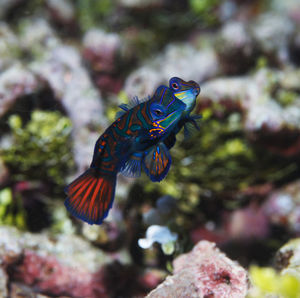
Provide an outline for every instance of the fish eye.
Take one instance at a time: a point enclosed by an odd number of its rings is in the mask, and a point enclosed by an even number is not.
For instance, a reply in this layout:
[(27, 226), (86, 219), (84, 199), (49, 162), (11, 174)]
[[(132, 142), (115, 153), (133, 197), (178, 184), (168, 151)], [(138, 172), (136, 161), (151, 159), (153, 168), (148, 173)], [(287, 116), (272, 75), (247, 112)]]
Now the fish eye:
[(173, 83), (171, 84), (173, 85), (171, 85), (173, 89), (177, 90), (179, 88), (177, 83), (175, 82)]
[(163, 112), (161, 110), (157, 109), (155, 109), (154, 112), (157, 116), (162, 116), (163, 114)]

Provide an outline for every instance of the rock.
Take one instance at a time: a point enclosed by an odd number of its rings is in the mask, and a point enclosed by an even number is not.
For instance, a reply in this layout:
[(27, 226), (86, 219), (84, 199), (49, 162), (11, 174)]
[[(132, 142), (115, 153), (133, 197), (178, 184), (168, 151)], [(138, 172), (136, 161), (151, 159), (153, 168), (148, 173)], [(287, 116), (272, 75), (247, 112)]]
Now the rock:
[[(10, 47), (15, 47), (24, 52), (31, 54), (30, 61), (24, 66), (20, 63), (14, 63), (0, 74), (0, 117), (8, 111), (19, 97), (36, 92), (41, 87), (49, 86), (54, 95), (56, 100), (60, 101), (73, 123), (74, 128), (73, 132), (75, 159), (79, 171), (81, 172), (89, 166), (90, 162), (90, 155), (93, 151), (94, 144), (99, 135), (101, 126), (105, 123), (100, 93), (93, 85), (88, 73), (84, 67), (79, 51), (74, 47), (64, 45), (55, 34), (53, 30), (45, 20), (39, 18), (30, 20), (23, 21), (22, 25), (22, 29), (19, 40), (13, 35), (5, 25), (0, 25), (0, 32), (4, 32), (6, 39), (0, 41), (0, 54), (10, 51)], [(0, 70), (2, 66), (0, 61)]]
[(39, 18), (34, 18), (29, 20), (25, 20), (22, 24), (22, 30), (19, 37), (20, 43), (22, 50), (26, 50), (33, 54), (34, 61), (35, 60), (41, 61), (40, 60), (47, 52), (47, 51), (52, 49), (58, 46), (60, 42), (58, 38), (56, 37), (55, 32), (48, 23), (45, 19)]
[(0, 264), (0, 297), (6, 298), (7, 296), (8, 298), (8, 287), (7, 289), (8, 283), (7, 285), (8, 281), (7, 275), (3, 268), (1, 266), (1, 261)]
[(275, 260), (277, 269), (281, 270), (281, 274), (289, 274), (295, 276), (299, 281), (300, 277), (300, 238), (294, 238), (296, 239), (292, 239), (288, 242), (277, 252)]
[(125, 83), (125, 91), (130, 98), (137, 96), (143, 98), (149, 95), (152, 95), (157, 86), (161, 84), (168, 84), (168, 82), (171, 77), (178, 76), (186, 80), (192, 80), (199, 82), (214, 76), (219, 72), (219, 67), (217, 58), (215, 52), (211, 49), (198, 49), (195, 47), (188, 45), (168, 45), (164, 52), (154, 59), (145, 63), (142, 67), (138, 68), (137, 70), (130, 74)]
[(0, 242), (0, 255), (5, 264), (12, 264), (22, 253), (25, 248), (29, 254), (34, 253), (43, 256), (52, 255), (56, 260), (64, 265), (73, 267), (75, 264), (83, 270), (94, 272), (98, 270), (100, 266), (109, 262), (110, 258), (105, 255), (102, 251), (92, 247), (89, 243), (81, 239), (80, 237), (72, 235), (59, 235), (53, 238), (46, 234), (42, 234), (22, 233), (15, 228), (2, 226), (0, 228), (1, 237)]
[(97, 131), (105, 122), (103, 115), (103, 109), (101, 103), (101, 98), (99, 92), (94, 88), (86, 70), (84, 68), (78, 50), (71, 46), (59, 45), (45, 54), (44, 58), (40, 61), (36, 61), (31, 65), (31, 69), (40, 77), (48, 83), (54, 92), (57, 99), (61, 102), (73, 124), (73, 133), (74, 145), (75, 161), (78, 167), (80, 173), (90, 165), (90, 155), (93, 151), (94, 144), (99, 135)]
[[(254, 43), (250, 34), (247, 24), (241, 22), (233, 21), (232, 22), (226, 23), (221, 30), (217, 39), (216, 44), (217, 51), (219, 58), (219, 60), (223, 67), (223, 71), (228, 74), (244, 73), (248, 70), (255, 65), (258, 52), (257, 48)], [(235, 63), (238, 59), (239, 63)]]
[(86, 61), (88, 62), (93, 74), (94, 80), (96, 84), (101, 91), (112, 92), (117, 94), (120, 90), (122, 86), (122, 82), (120, 78), (120, 64), (124, 63), (124, 57), (121, 57), (122, 47), (123, 41), (118, 34), (114, 33), (107, 33), (102, 30), (96, 29), (92, 29), (86, 33), (83, 39), (84, 50), (83, 51), (83, 55)]
[[(9, 272), (9, 278), (7, 281), (7, 285), (11, 292), (22, 293), (29, 295), (32, 291), (32, 297), (44, 297), (37, 295), (44, 294), (51, 296), (84, 297), (96, 298), (99, 297), (116, 297), (122, 295), (126, 297), (136, 297), (145, 296), (145, 292), (153, 285), (157, 283), (158, 279), (152, 280), (148, 280), (147, 276), (134, 265), (128, 265), (130, 262), (127, 254), (117, 253), (105, 253), (88, 242), (75, 235), (66, 235), (60, 234), (55, 236), (44, 233), (36, 234), (25, 232), (23, 233), (12, 227), (0, 226), (0, 275), (3, 268), (5, 275)], [(0, 277), (0, 291), (2, 290), (1, 285), (2, 280)]]
[(237, 264), (228, 258), (216, 248), (215, 244), (207, 241), (201, 241), (194, 247), (192, 251), (176, 258), (173, 263), (174, 267), (174, 274), (170, 276), (146, 297), (162, 298), (163, 297), (208, 297), (234, 297), (238, 298), (246, 296), (248, 288), (248, 282), (247, 271)]
[(119, 4), (125, 8), (138, 9), (148, 9), (148, 10), (152, 8), (162, 8), (168, 2), (164, 0), (163, 1), (159, 0), (118, 0)]
[(246, 129), (252, 131), (259, 130), (263, 128), (270, 132), (276, 133), (287, 128), (298, 130), (300, 127), (300, 109), (299, 111), (300, 103), (299, 98), (296, 94), (286, 105), (279, 97), (280, 95), (278, 90), (276, 94), (272, 95), (273, 88), (275, 88), (277, 83), (279, 88), (281, 87), (283, 91), (286, 89), (280, 86), (280, 77), (284, 77), (285, 73), (276, 71), (272, 72), (267, 70), (262, 69), (255, 74), (253, 78), (255, 86), (251, 85), (248, 90), (249, 102), (247, 117), (245, 125)]
[(162, 282), (162, 281), (166, 276), (166, 275), (165, 271), (161, 270), (153, 269), (149, 269), (141, 278), (142, 283), (146, 288), (151, 289), (155, 288), (158, 284)]
[[(198, 107), (199, 111), (206, 106), (217, 104), (221, 105), (227, 113), (236, 110), (243, 111), (245, 116), (244, 123), (244, 128), (249, 138), (263, 145), (273, 152), (285, 156), (296, 156), (300, 151), (300, 98), (294, 88), (298, 76), (298, 72), (287, 69), (281, 71), (262, 69), (255, 72), (253, 76), (248, 76), (232, 78), (223, 78), (212, 80), (202, 85), (201, 100)], [(286, 75), (293, 79), (288, 81)]]
[[(61, 295), (69, 295), (75, 297), (96, 297), (93, 288), (93, 275), (82, 267), (69, 267), (64, 265), (53, 256), (42, 256), (30, 250), (24, 250), (23, 256), (19, 264), (12, 269), (12, 278), (17, 281), (25, 284), (33, 288), (37, 289), (38, 292), (49, 293), (56, 296)], [(106, 297), (105, 289), (103, 288), (102, 296)]]
[(85, 59), (89, 62), (93, 70), (100, 72), (111, 72), (115, 71), (116, 64), (115, 66), (117, 56), (120, 49), (121, 44), (121, 40), (119, 35), (115, 33), (107, 33), (102, 30), (96, 29), (92, 29), (87, 32), (83, 37), (84, 55)]
[(251, 204), (251, 205), (245, 208), (234, 211), (231, 213), (225, 224), (226, 228), (226, 236), (231, 239), (235, 239), (241, 241), (257, 239), (262, 239), (266, 238), (270, 231), (268, 218), (260, 207), (255, 204)]
[(75, 9), (71, 1), (67, 0), (47, 0), (46, 3), (53, 19), (57, 21), (58, 23), (67, 25), (68, 24), (69, 24), (75, 20)]
[(254, 42), (263, 52), (267, 56), (272, 60), (272, 59), (281, 64), (287, 63), (289, 60), (288, 45), (292, 37), (295, 30), (295, 25), (290, 18), (286, 15), (271, 12), (260, 15), (257, 19), (251, 26), (251, 30)]
[(25, 67), (19, 63), (13, 64), (0, 75), (0, 117), (7, 112), (19, 97), (36, 92), (38, 87), (48, 85), (55, 95), (55, 99), (60, 101), (74, 124), (74, 131), (73, 129), (75, 159), (80, 172), (84, 170), (90, 163), (89, 155), (93, 152), (93, 147), (100, 131), (99, 127), (105, 123), (100, 95), (97, 89), (93, 85), (91, 80), (82, 62), (79, 51), (74, 47), (64, 45), (55, 35), (55, 33), (46, 21), (42, 19), (33, 19), (29, 21), (27, 20), (22, 23), (22, 30), (18, 41), (8, 28), (1, 26), (0, 29), (8, 36), (0, 49), (7, 52), (11, 46), (19, 45), (20, 50), (31, 53), (31, 61)]
[(9, 172), (2, 159), (0, 157), (0, 187), (3, 187), (4, 185), (8, 180), (9, 176)]
[(263, 210), (266, 215), (269, 219), (272, 224), (285, 226), (287, 228), (292, 232), (300, 234), (300, 181), (297, 180), (271, 193), (267, 198), (263, 206)]
[(18, 54), (20, 45), (16, 35), (15, 35), (5, 23), (0, 22), (0, 56), (1, 56), (0, 63), (0, 71), (2, 71), (13, 63), (15, 58)]
[(30, 94), (36, 91), (39, 87), (39, 83), (35, 75), (20, 64), (14, 64), (9, 68), (0, 74), (0, 117), (4, 115), (14, 104), (19, 97)]
[(35, 293), (31, 288), (19, 283), (13, 282), (10, 286), (10, 297), (17, 298), (22, 298), (26, 297), (35, 298), (52, 298), (49, 296)]
[(25, 1), (23, 0), (1, 0), (0, 3), (0, 19), (4, 18), (7, 12), (8, 12), (19, 4)]
[(274, 12), (284, 16), (288, 16), (290, 18), (295, 22), (299, 24), (300, 18), (299, 20), (299, 16), (300, 10), (298, 0), (283, 1), (279, 0), (274, 0), (270, 1), (270, 7), (273, 12), (274, 10)]
[(290, 58), (293, 64), (298, 65), (299, 67), (300, 63), (300, 33), (298, 29), (297, 31), (292, 38), (292, 39), (289, 46)]
[[(2, 226), (0, 230), (1, 237), (0, 242), (0, 260), (3, 268), (8, 269), (10, 273), (10, 281), (16, 281), (35, 289), (35, 291), (52, 295), (68, 295), (76, 297), (99, 297), (100, 294), (106, 297), (106, 289), (103, 281), (100, 280), (99, 268), (112, 261), (110, 257), (99, 250), (93, 247), (87, 242), (74, 235), (59, 235), (56, 237), (50, 237), (45, 234), (40, 234), (22, 233), (15, 229)], [(97, 275), (97, 282), (94, 281)]]
[(235, 243), (248, 243), (260, 239), (265, 239), (270, 233), (270, 221), (268, 215), (266, 215), (264, 208), (256, 203), (253, 203), (248, 206), (231, 212), (225, 211), (222, 216), (221, 222), (219, 222), (217, 226), (214, 222), (208, 222), (205, 224), (196, 226), (190, 233), (191, 240), (195, 243), (203, 239), (217, 243), (218, 245), (222, 245), (234, 242)]
[[(106, 221), (100, 227), (96, 225), (91, 225), (85, 224), (82, 228), (82, 232), (83, 236), (97, 246), (109, 251), (116, 251), (121, 248), (125, 237), (125, 232), (119, 227), (115, 221)], [(130, 260), (129, 254), (124, 258)], [(124, 255), (125, 257), (125, 250)]]

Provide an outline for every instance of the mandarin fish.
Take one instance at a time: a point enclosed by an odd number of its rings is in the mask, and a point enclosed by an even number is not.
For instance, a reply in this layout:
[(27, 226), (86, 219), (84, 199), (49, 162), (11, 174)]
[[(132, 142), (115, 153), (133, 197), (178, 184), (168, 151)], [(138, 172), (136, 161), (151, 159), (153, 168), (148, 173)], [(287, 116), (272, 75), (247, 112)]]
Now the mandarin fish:
[(109, 210), (112, 206), (115, 194), (116, 180), (118, 172), (131, 173), (136, 171), (140, 171), (140, 157), (147, 149), (164, 140), (174, 128), (179, 120), (186, 106), (183, 102), (174, 96), (174, 92), (169, 88), (165, 86), (160, 86), (156, 91), (154, 95), (146, 101), (140, 102), (136, 100), (136, 103), (130, 107), (123, 105), (124, 113), (117, 118), (105, 131), (99, 138), (95, 145), (93, 159), (90, 168), (66, 187), (66, 192), (68, 196), (65, 202), (65, 206), (70, 213), (75, 216), (90, 224), (101, 224), (103, 220), (108, 214)]
[[(196, 99), (200, 92), (200, 87), (196, 82), (192, 81), (187, 82), (177, 77), (172, 77), (169, 82), (169, 88), (176, 98), (180, 99), (186, 106), (184, 111), (181, 115), (180, 119), (169, 133), (165, 135), (164, 139), (159, 142), (145, 151), (143, 152), (136, 152), (130, 157), (125, 165), (121, 170), (121, 173), (126, 176), (133, 177), (138, 177), (141, 173), (141, 165), (152, 182), (158, 182), (164, 179), (170, 169), (171, 163), (171, 157), (169, 151), (175, 144), (176, 140), (176, 135), (184, 126), (184, 133), (186, 138), (190, 136), (194, 129), (200, 130), (197, 121), (203, 116), (199, 115), (195, 115), (191, 116), (190, 113), (194, 108), (196, 103)], [(129, 108), (122, 105), (121, 108), (125, 110)]]

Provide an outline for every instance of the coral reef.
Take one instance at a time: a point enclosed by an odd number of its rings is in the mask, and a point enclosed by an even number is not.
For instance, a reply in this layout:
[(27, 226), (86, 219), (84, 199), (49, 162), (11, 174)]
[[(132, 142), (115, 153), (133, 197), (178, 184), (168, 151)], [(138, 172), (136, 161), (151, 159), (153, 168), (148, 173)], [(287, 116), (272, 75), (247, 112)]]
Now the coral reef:
[(73, 122), (73, 129), (75, 160), (79, 170), (84, 169), (89, 163), (85, 156), (92, 151), (93, 144), (97, 137), (96, 127), (100, 127), (106, 122), (99, 116), (103, 114), (99, 91), (94, 88), (86, 70), (83, 66), (79, 52), (76, 48), (64, 45), (54, 33), (52, 29), (46, 21), (41, 19), (35, 19), (24, 23), (19, 37), (14, 36), (10, 33), (8, 28), (2, 27), (7, 36), (2, 48), (8, 50), (11, 56), (15, 48), (20, 45), (20, 51), (27, 52), (29, 51), (32, 56), (32, 61), (27, 61), (23, 65), (18, 63), (5, 70), (0, 77), (0, 95), (2, 99), (0, 106), (0, 115), (3, 115), (11, 110), (16, 102), (22, 97), (33, 94), (44, 88), (50, 87), (54, 95), (53, 102), (57, 101), (61, 103), (62, 108), (66, 111)]
[[(300, 211), (299, 203), (300, 143), (300, 6), (297, 0), (281, 1), (151, 0), (75, 0), (2, 0), (0, 6), (0, 272), (0, 297), (145, 297), (175, 296), (216, 297), (262, 297), (268, 296), (299, 297), (299, 255)], [(144, 173), (136, 180), (119, 175), (114, 206), (102, 226), (90, 226), (71, 216), (64, 207), (64, 187), (77, 175), (89, 167), (95, 141), (115, 116), (118, 106), (136, 96), (144, 98), (152, 94), (159, 84), (166, 84), (173, 75), (198, 82), (202, 88), (193, 113), (202, 115), (200, 131), (193, 131), (189, 137), (179, 132), (175, 146), (171, 149), (172, 165), (166, 178), (161, 183), (152, 183)], [(174, 274), (149, 294), (172, 270)], [(229, 259), (238, 261), (244, 268)]]
[(29, 71), (24, 68), (21, 64), (17, 64), (11, 66), (1, 73), (0, 78), (0, 100), (1, 98), (0, 107), (0, 116), (2, 116), (13, 106), (17, 99), (21, 97), (21, 96), (25, 96), (32, 93), (36, 91), (38, 87), (38, 81), (34, 75)]
[[(1, 279), (0, 290), (4, 293), (2, 297), (6, 297), (8, 289), (7, 282), (17, 283), (22, 285), (20, 290), (23, 295), (27, 292), (22, 289), (23, 285), (30, 287), (37, 293), (44, 293), (51, 296), (94, 297), (111, 297), (120, 291), (123, 293), (127, 292), (129, 296), (135, 293), (143, 293), (147, 287), (147, 278), (138, 280), (137, 269), (132, 266), (126, 265), (126, 261), (121, 254), (107, 254), (96, 248), (91, 246), (89, 243), (74, 235), (60, 235), (56, 237), (45, 234), (39, 234), (21, 233), (14, 228), (9, 228), (1, 225), (0, 230), (1, 235), (0, 244), (0, 273), (4, 277)], [(117, 288), (111, 287), (111, 273), (120, 275), (118, 276), (124, 280)], [(148, 279), (152, 273), (148, 272)]]
[[(196, 47), (188, 45), (169, 45), (162, 54), (155, 59), (150, 61), (129, 75), (125, 83), (125, 90), (129, 98), (136, 96), (143, 97), (149, 95), (156, 86), (162, 83), (167, 83), (170, 77), (175, 76), (179, 76), (186, 79), (192, 78), (196, 81), (200, 82), (204, 80), (217, 75), (219, 71), (218, 61), (215, 52), (207, 48), (199, 49)], [(190, 63), (191, 59), (195, 62)], [(160, 68), (163, 64), (164, 68)], [(201, 68), (197, 67), (201, 64)]]

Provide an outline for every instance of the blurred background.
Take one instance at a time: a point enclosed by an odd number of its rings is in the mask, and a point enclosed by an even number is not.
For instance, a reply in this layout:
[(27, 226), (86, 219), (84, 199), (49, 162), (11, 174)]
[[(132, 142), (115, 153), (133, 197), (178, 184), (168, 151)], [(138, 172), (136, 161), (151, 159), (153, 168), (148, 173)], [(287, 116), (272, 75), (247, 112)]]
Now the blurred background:
[[(300, 6), (298, 0), (224, 0), (0, 0), (0, 297), (130, 297), (144, 297), (168, 276), (173, 273), (174, 259), (190, 250), (200, 241), (207, 240), (215, 243), (227, 256), (245, 268), (250, 282), (245, 286), (248, 297), (266, 297), (269, 293), (279, 297), (300, 297), (300, 228)], [(91, 226), (71, 216), (64, 208), (64, 187), (90, 164), (95, 141), (115, 117), (119, 105), (136, 96), (143, 98), (152, 94), (160, 84), (166, 84), (174, 76), (198, 82), (202, 88), (194, 112), (203, 115), (201, 130), (185, 141), (181, 132), (171, 153), (173, 162), (168, 176), (160, 183), (152, 183), (144, 173), (140, 179), (131, 179), (118, 175), (115, 203), (102, 226)], [(223, 276), (228, 287), (235, 284)]]

